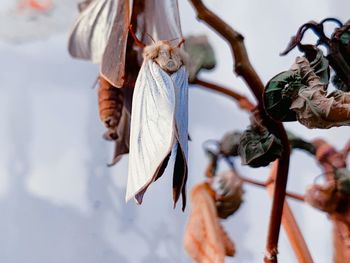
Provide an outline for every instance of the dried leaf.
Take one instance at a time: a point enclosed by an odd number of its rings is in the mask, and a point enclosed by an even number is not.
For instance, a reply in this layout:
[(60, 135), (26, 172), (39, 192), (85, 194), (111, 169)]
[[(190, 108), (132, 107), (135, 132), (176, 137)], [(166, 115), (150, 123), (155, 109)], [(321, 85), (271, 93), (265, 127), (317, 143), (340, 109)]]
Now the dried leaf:
[(305, 200), (309, 205), (313, 206), (313, 207), (329, 213), (335, 212), (339, 204), (340, 198), (337, 194), (334, 183), (330, 182), (326, 183), (328, 184), (322, 185), (314, 184), (308, 187), (305, 194)]
[(194, 81), (197, 77), (198, 73), (203, 69), (213, 69), (216, 65), (216, 60), (215, 56), (214, 51), (207, 38), (204, 34), (199, 36), (188, 36), (185, 43), (184, 47), (186, 52), (188, 53), (189, 57), (188, 65), (186, 65), (189, 72), (189, 80), (190, 82)]
[(314, 46), (310, 45), (303, 45), (303, 50), (305, 54), (306, 59), (310, 62), (310, 66), (313, 70), (315, 74), (319, 77), (321, 82), (325, 84), (329, 84), (330, 72), (329, 63), (327, 59), (323, 54), (322, 50)]
[(287, 131), (288, 139), (292, 149), (301, 149), (306, 151), (314, 155), (316, 154), (316, 150), (315, 146), (311, 143), (306, 141), (290, 132), (291, 131)]
[(338, 91), (333, 92), (327, 95), (327, 85), (321, 82), (319, 77), (312, 70), (309, 63), (306, 58), (297, 58), (294, 66), (293, 67), (297, 69), (304, 82), (307, 87), (299, 89), (298, 95), (294, 100), (290, 108), (292, 110), (296, 113), (298, 121), (309, 128), (328, 128), (338, 126), (350, 125), (350, 93)]
[[(298, 69), (299, 68), (279, 73), (268, 82), (265, 89), (264, 98), (264, 106), (269, 115), (274, 119), (280, 121), (296, 121), (296, 116), (294, 112), (289, 109), (293, 100), (300, 89), (306, 88), (305, 84), (302, 80)], [(311, 61), (310, 65), (323, 84), (328, 84), (330, 75), (330, 72), (328, 60), (324, 57), (323, 52), (319, 49), (311, 45), (304, 45), (303, 50), (307, 59)]]
[(266, 166), (273, 161), (280, 157), (282, 152), (282, 145), (279, 139), (273, 134), (269, 133), (267, 129), (261, 129), (250, 127), (244, 131), (242, 135), (238, 151), (240, 156), (241, 156), (242, 164), (251, 166), (252, 167), (259, 167)]
[(267, 84), (265, 88), (264, 97), (264, 105), (265, 109), (269, 115), (274, 119), (280, 121), (296, 121), (296, 116), (294, 112), (290, 110), (290, 106), (292, 102), (292, 99), (295, 93), (297, 93), (299, 89), (304, 88), (304, 85), (302, 84), (300, 75), (295, 71), (285, 71), (278, 74), (270, 80)]
[(214, 182), (218, 182), (218, 189), (215, 189), (217, 194), (216, 203), (217, 212), (219, 217), (225, 219), (236, 212), (239, 208), (243, 200), (243, 192), (244, 194), (243, 185), (243, 181), (234, 171), (230, 170), (219, 174), (215, 177)]
[(223, 229), (217, 216), (217, 213), (214, 201), (214, 197), (215, 193), (207, 183), (202, 183), (194, 187), (191, 192), (191, 210), (185, 231), (184, 240), (184, 245), (185, 249), (189, 255), (194, 261), (199, 263), (210, 262), (215, 262), (220, 263), (225, 261), (225, 256), (233, 256), (235, 251), (233, 242), (229, 238)]
[(240, 141), (242, 134), (241, 132), (233, 131), (235, 132), (230, 132), (225, 134), (223, 138), (221, 139), (220, 144), (220, 153), (221, 153), (226, 156), (238, 156), (238, 149)]
[[(331, 56), (335, 61), (336, 65), (335, 69), (336, 73), (333, 77), (332, 82), (336, 88), (343, 91), (348, 92), (350, 91), (350, 30), (346, 30), (340, 37), (339, 42), (340, 42), (338, 46), (336, 47), (339, 47), (339, 52), (342, 56)], [(335, 59), (333, 58), (337, 58), (337, 60)]]

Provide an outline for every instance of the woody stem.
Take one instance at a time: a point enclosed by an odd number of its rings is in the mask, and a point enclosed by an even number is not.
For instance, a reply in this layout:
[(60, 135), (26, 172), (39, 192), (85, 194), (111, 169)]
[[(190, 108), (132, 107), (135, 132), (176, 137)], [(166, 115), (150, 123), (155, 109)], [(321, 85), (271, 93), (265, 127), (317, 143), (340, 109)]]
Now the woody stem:
[(263, 106), (263, 97), (264, 85), (249, 61), (248, 55), (244, 43), (244, 37), (227, 24), (219, 17), (211, 11), (203, 4), (201, 0), (190, 0), (195, 10), (196, 10), (198, 19), (203, 20), (226, 40), (231, 48), (233, 59), (235, 61), (234, 68), (237, 75), (242, 77), (254, 94), (258, 102), (258, 108), (261, 116), (270, 132), (274, 133), (281, 141), (283, 145), (283, 150), (282, 155), (278, 162), (275, 184), (273, 195), (273, 201), (266, 248), (265, 262), (273, 263), (277, 263), (277, 251), (282, 215), (286, 191), (287, 179), (288, 179), (289, 159), (290, 150), (287, 135), (282, 124), (273, 121), (266, 116)]
[(223, 94), (232, 98), (238, 102), (240, 107), (245, 110), (249, 112), (251, 112), (256, 106), (246, 97), (234, 91), (233, 90), (211, 82), (200, 79), (195, 79), (192, 83), (192, 84), (196, 84), (213, 91)]

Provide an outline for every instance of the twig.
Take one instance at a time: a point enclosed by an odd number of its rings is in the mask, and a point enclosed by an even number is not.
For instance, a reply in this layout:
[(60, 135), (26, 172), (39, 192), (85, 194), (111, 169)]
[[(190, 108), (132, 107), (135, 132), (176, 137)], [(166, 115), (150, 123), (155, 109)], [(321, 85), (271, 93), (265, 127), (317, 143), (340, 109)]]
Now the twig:
[(282, 124), (274, 122), (266, 116), (263, 106), (263, 96), (264, 86), (249, 60), (245, 46), (243, 41), (244, 39), (242, 35), (234, 30), (220, 18), (204, 6), (201, 0), (190, 0), (197, 13), (198, 18), (204, 21), (224, 38), (230, 46), (235, 63), (234, 68), (238, 76), (242, 76), (245, 81), (255, 96), (258, 102), (258, 108), (267, 128), (279, 138), (280, 138), (283, 145), (283, 150), (281, 158), (279, 159), (275, 181), (276, 186), (274, 189), (273, 201), (266, 248), (265, 262), (273, 263), (277, 263), (277, 252), (280, 228), (288, 176), (289, 160), (290, 149), (287, 136)]
[(222, 86), (215, 83), (213, 83), (199, 79), (195, 79), (192, 83), (192, 84), (196, 84), (211, 90), (224, 94), (232, 98), (237, 101), (240, 107), (241, 108), (245, 110), (250, 112), (256, 107), (253, 103), (248, 100), (248, 98), (238, 93), (237, 93), (231, 89)]
[(346, 159), (350, 152), (350, 140), (349, 140), (343, 150), (341, 151), (345, 159)]
[[(264, 182), (258, 181), (254, 179), (248, 178), (240, 175), (240, 177), (245, 183), (249, 183), (254, 185), (257, 186), (263, 187), (265, 188), (273, 184), (273, 180), (270, 180), (270, 179)], [(286, 196), (294, 199), (300, 201), (304, 202), (304, 196), (297, 193), (288, 192), (287, 190), (286, 195)]]
[[(310, 252), (299, 227), (286, 199), (284, 202), (284, 206), (282, 219), (282, 223), (287, 235), (291, 245), (294, 251), (299, 263), (314, 263)], [(274, 178), (277, 171), (276, 163), (274, 163), (271, 170), (269, 179)], [(267, 187), (268, 192), (272, 197), (274, 190), (274, 185), (270, 183)]]

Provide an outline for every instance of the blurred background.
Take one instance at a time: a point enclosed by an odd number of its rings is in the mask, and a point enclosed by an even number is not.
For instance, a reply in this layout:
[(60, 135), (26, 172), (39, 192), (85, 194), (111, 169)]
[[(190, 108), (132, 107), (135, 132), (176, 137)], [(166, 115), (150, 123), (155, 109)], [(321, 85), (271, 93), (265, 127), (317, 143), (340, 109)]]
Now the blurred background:
[[(123, 156), (122, 161), (112, 168), (106, 167), (112, 157), (113, 145), (102, 138), (104, 128), (98, 117), (96, 90), (91, 89), (98, 74), (98, 67), (87, 62), (75, 60), (69, 57), (67, 49), (68, 34), (77, 14), (76, 1), (68, 0), (53, 0), (53, 8), (49, 13), (37, 18), (30, 11), (16, 9), (17, 2), (13, 0), (1, 0), (0, 13), (0, 118), (1, 122), (0, 137), (0, 263), (71, 263), (75, 262), (94, 263), (126, 263), (191, 262), (183, 249), (182, 242), (189, 206), (184, 214), (179, 207), (174, 210), (172, 204), (171, 176), (167, 173), (148, 189), (141, 207), (124, 201), (128, 158)], [(257, 1), (206, 0), (206, 4), (227, 22), (244, 35), (251, 62), (265, 83), (274, 75), (289, 68), (298, 52), (294, 51), (286, 57), (280, 57), (279, 52), (283, 50), (300, 25), (312, 19), (318, 21), (326, 17), (335, 16), (344, 22), (349, 19), (350, 2), (345, 0), (311, 1)], [(248, 115), (229, 99), (192, 86), (190, 90), (190, 117), (189, 132), (192, 138), (189, 147), (189, 171), (188, 192), (194, 184), (203, 180), (207, 159), (201, 145), (206, 139), (220, 139), (224, 133), (235, 129), (242, 130), (249, 124)], [(237, 246), (237, 256), (227, 262), (262, 262), (264, 251), (271, 201), (265, 189), (245, 185), (244, 203), (237, 213), (223, 223)], [(216, 68), (209, 72), (202, 72), (201, 77), (235, 89), (253, 99), (245, 84), (232, 73), (233, 65), (230, 50), (225, 42), (203, 24), (199, 23), (188, 1), (179, 0), (183, 34), (206, 34), (215, 50), (218, 63)], [(332, 258), (332, 239), (330, 223), (324, 214), (308, 206), (291, 200), (290, 202), (316, 263), (330, 263)], [(322, 171), (308, 154), (299, 151), (292, 153), (288, 190), (301, 193)], [(349, 128), (333, 128), (329, 130), (309, 130), (296, 122), (284, 125), (296, 134), (308, 139), (322, 137), (340, 149), (349, 139)], [(282, 230), (279, 248), (281, 263), (295, 263), (296, 258)], [(240, 173), (261, 180), (266, 179), (269, 168), (252, 169), (240, 166), (238, 159), (236, 163)], [(310, 33), (308, 40), (314, 39)]]

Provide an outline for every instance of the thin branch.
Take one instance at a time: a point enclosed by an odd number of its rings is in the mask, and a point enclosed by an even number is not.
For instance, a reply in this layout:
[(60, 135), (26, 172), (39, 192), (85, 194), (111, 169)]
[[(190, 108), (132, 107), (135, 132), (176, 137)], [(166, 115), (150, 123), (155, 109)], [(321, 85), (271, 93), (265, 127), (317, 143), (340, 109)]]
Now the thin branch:
[(197, 13), (198, 18), (204, 21), (225, 39), (231, 48), (233, 59), (235, 62), (234, 69), (238, 76), (242, 76), (244, 80), (254, 94), (258, 102), (258, 108), (261, 116), (270, 132), (274, 133), (279, 138), (280, 138), (283, 145), (283, 150), (281, 158), (279, 159), (275, 181), (276, 188), (274, 187), (273, 201), (269, 226), (268, 236), (266, 248), (265, 262), (276, 263), (277, 261), (278, 242), (284, 202), (288, 177), (289, 161), (290, 150), (287, 136), (282, 124), (274, 122), (266, 116), (263, 106), (263, 96), (264, 86), (261, 80), (252, 66), (249, 60), (245, 46), (243, 36), (227, 24), (219, 17), (205, 7), (201, 0), (190, 0)]
[[(268, 180), (264, 182), (258, 181), (257, 180), (246, 177), (240, 175), (240, 178), (246, 183), (248, 183), (257, 186), (266, 188), (267, 187), (273, 183), (273, 180)], [(296, 200), (304, 202), (304, 196), (297, 193), (287, 192), (286, 191), (286, 196)]]
[(350, 152), (350, 140), (349, 140), (343, 150), (341, 151), (345, 159), (346, 159)]
[(256, 106), (251, 102), (250, 102), (248, 98), (241, 94), (237, 93), (231, 89), (222, 86), (217, 84), (199, 79), (195, 79), (192, 83), (192, 84), (196, 84), (208, 89), (209, 89), (228, 96), (232, 98), (237, 101), (240, 107), (241, 108), (247, 111), (251, 112)]
[(269, 184), (269, 182), (267, 181), (263, 182), (259, 181), (249, 178), (245, 177), (240, 175), (240, 177), (245, 183), (249, 183), (254, 185), (257, 186), (264, 187), (264, 188), (268, 186)]
[[(310, 252), (295, 218), (291, 209), (286, 199), (284, 202), (284, 206), (282, 219), (282, 223), (292, 247), (298, 260), (298, 262), (303, 263), (314, 263)], [(270, 180), (276, 176), (277, 168), (276, 163), (274, 163), (271, 170), (270, 175)], [(269, 184), (267, 188), (268, 191), (271, 196), (273, 195), (275, 185)]]
[(286, 196), (293, 199), (304, 202), (305, 200), (304, 196), (297, 193), (287, 192), (286, 191)]

